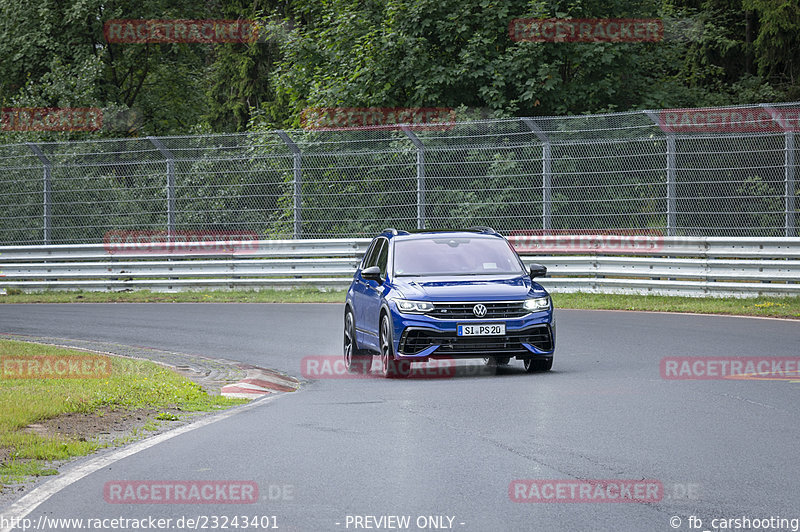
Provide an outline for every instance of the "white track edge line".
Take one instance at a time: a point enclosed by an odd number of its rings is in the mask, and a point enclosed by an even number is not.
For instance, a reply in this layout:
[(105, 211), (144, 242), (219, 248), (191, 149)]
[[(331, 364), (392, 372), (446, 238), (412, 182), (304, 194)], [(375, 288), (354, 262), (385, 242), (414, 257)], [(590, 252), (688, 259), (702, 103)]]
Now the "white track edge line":
[[(181, 427), (169, 431), (104, 455), (92, 459), (71, 469), (30, 492), (8, 507), (4, 513), (0, 514), (6, 521), (17, 523), (54, 495), (65, 488), (91, 474), (118, 461), (180, 435), (225, 419), (247, 410), (260, 406), (264, 403), (288, 394), (277, 394), (264, 397), (242, 406), (234, 408)], [(17, 526), (0, 529), (0, 532), (12, 532)]]

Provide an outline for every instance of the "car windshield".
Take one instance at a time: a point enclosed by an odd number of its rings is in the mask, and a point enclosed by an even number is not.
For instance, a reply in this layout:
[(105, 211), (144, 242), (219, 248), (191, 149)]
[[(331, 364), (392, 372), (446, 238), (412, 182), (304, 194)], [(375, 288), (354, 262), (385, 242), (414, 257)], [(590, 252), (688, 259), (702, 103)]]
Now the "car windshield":
[(518, 258), (505, 240), (498, 238), (474, 237), (457, 237), (444, 236), (435, 238), (400, 240), (395, 242), (394, 259), (394, 275), (399, 276), (484, 275), (520, 274), (525, 273)]

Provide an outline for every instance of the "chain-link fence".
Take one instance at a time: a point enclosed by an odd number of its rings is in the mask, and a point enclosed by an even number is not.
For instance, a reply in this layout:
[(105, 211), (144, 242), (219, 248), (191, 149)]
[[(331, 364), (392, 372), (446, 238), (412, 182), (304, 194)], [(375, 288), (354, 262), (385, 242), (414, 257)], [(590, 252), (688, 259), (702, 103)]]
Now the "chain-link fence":
[(523, 118), (360, 129), (275, 131), (259, 133), (0, 145), (0, 244), (81, 243), (101, 242), (110, 231), (193, 231), (246, 232), (265, 239), (369, 236), (389, 225), (399, 229), (488, 225), (502, 232), (517, 230), (648, 230), (671, 235), (726, 236), (797, 236), (798, 179), (800, 103), (718, 109), (649, 111), (568, 117)]

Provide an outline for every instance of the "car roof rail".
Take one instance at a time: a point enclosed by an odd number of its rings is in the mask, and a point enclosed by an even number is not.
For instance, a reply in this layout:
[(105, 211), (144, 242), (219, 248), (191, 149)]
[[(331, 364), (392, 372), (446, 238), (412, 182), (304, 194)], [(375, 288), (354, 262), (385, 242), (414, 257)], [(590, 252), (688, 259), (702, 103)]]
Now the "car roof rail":
[(401, 234), (433, 233), (449, 233), (466, 232), (498, 235), (500, 234), (490, 227), (474, 226), (475, 227), (461, 228), (436, 228), (416, 229), (412, 229), (408, 231), (400, 231)]
[(408, 231), (400, 230), (397, 229), (392, 227), (393, 228), (387, 228), (382, 231), (382, 233), (389, 233), (393, 235), (393, 236), (397, 236), (399, 234), (409, 234)]
[(424, 229), (412, 229), (406, 232), (409, 234), (426, 233), (437, 233), (458, 232), (463, 232), (468, 230), (463, 229), (441, 228), (426, 228)]
[(499, 234), (497, 231), (490, 227), (486, 226), (474, 226), (466, 229), (468, 231), (473, 231), (483, 233), (495, 234)]

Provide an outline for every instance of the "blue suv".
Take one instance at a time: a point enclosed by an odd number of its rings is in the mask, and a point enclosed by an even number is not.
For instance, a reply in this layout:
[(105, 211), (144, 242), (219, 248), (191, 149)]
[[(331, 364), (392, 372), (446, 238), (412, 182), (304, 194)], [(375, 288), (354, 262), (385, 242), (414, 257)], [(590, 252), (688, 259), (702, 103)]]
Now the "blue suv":
[(534, 263), (528, 270), (507, 240), (489, 227), (479, 227), (461, 230), (424, 230), (412, 232), (387, 229), (373, 239), (358, 268), (346, 296), (344, 320), (344, 360), (348, 371), (369, 373), (375, 353), (380, 355), (382, 374), (386, 377), (406, 377), (411, 373), (411, 362), (422, 362), (432, 358), (483, 358), (488, 365), (507, 365), (512, 357), (523, 361), (527, 372), (551, 370), (555, 345), (555, 326), (551, 299), (546, 290), (532, 279), (546, 274), (546, 267)]

